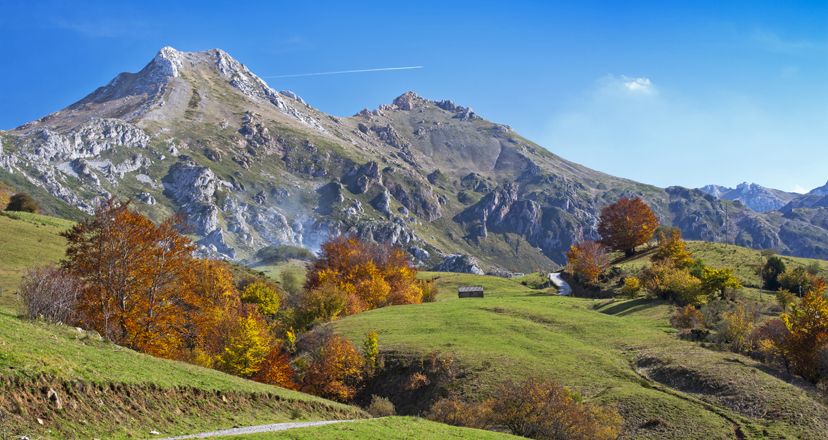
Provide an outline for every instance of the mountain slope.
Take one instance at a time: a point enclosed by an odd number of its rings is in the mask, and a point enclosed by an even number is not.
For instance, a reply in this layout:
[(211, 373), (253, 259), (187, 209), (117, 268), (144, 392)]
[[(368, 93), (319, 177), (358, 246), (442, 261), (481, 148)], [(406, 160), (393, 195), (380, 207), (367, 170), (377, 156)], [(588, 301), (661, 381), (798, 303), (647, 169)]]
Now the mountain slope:
[(402, 244), (423, 265), (433, 266), (452, 254), (473, 255), (485, 270), (525, 271), (564, 263), (566, 250), (577, 240), (597, 237), (596, 225), (599, 209), (623, 196), (641, 196), (651, 204), (663, 222), (681, 227), (687, 238), (731, 242), (758, 248), (775, 248), (781, 252), (814, 257), (828, 257), (826, 225), (806, 215), (794, 216), (778, 212), (758, 213), (737, 203), (719, 200), (700, 191), (674, 187), (665, 190), (604, 174), (565, 160), (515, 133), (507, 126), (486, 121), (470, 109), (448, 101), (430, 101), (408, 91), (388, 105), (347, 118), (331, 116), (312, 108), (292, 92), (277, 92), (223, 51), (181, 52), (166, 47), (139, 73), (124, 73), (74, 105), (0, 135), (0, 179), (16, 187), (35, 187), (89, 214), (106, 197), (132, 198), (139, 209), (156, 218), (184, 212), (203, 252), (251, 262), (256, 250), (275, 244), (295, 244), (315, 249), (329, 234), (354, 233), (366, 239)]

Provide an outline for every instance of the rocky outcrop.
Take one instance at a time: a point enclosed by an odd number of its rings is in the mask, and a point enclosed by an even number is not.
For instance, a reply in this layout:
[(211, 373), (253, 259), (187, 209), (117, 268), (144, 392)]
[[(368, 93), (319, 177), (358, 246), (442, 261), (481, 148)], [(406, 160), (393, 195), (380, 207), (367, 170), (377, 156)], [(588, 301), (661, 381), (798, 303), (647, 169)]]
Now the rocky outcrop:
[(355, 194), (362, 194), (368, 192), (368, 191), (372, 185), (382, 186), (382, 173), (379, 168), (379, 164), (375, 161), (370, 161), (350, 171), (343, 179), (344, 181), (348, 182), (349, 190)]
[(433, 267), (431, 270), (441, 272), (448, 272), (467, 273), (481, 275), (486, 274), (480, 266), (479, 262), (474, 258), (468, 255), (458, 254), (452, 254), (450, 255), (446, 255), (440, 263)]
[(391, 208), (391, 196), (389, 191), (385, 188), (383, 188), (383, 191), (378, 194), (375, 198), (371, 200), (371, 206), (381, 213), (387, 216), (392, 215)]
[(163, 178), (164, 194), (173, 201), (182, 213), (186, 215), (187, 223), (194, 228), (194, 232), (205, 237), (214, 231), (218, 229), (218, 209), (214, 202), (214, 195), (219, 184), (218, 180), (211, 169), (201, 166), (190, 160), (184, 158), (170, 167), (167, 175)]
[(115, 119), (96, 119), (68, 132), (64, 135), (44, 128), (36, 130), (29, 139), (29, 144), (24, 150), (24, 156), (31, 160), (48, 162), (53, 161), (97, 157), (103, 152), (112, 150), (116, 148), (145, 149), (151, 139), (142, 129), (123, 121)]
[(271, 134), (269, 130), (264, 123), (260, 115), (250, 112), (246, 112), (242, 118), (241, 126), (238, 131), (244, 138), (248, 147), (248, 152), (254, 155), (260, 152), (267, 154), (281, 153), (282, 151), (277, 141)]

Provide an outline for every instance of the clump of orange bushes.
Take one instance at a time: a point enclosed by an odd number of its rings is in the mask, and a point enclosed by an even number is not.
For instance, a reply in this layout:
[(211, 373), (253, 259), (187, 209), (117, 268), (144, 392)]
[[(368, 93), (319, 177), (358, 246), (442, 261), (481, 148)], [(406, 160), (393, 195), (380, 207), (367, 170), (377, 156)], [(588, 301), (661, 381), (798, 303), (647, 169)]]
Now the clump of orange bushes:
[(555, 381), (531, 378), (521, 382), (505, 382), (498, 387), (494, 394), (496, 398), (487, 399), (481, 402), (467, 402), (454, 398), (441, 399), (434, 404), (429, 415), (432, 419), (448, 424), (486, 429), (507, 430), (516, 435), (537, 439), (607, 440), (617, 438), (620, 433), (623, 421), (619, 414), (613, 409), (595, 404), (583, 402), (578, 395)]
[(330, 240), (323, 244), (320, 255), (313, 265), (309, 273), (300, 307), (302, 317), (307, 324), (332, 320), (338, 317), (389, 305), (414, 304), (423, 302), (424, 288), (429, 295), (431, 286), (416, 279), (417, 270), (412, 265), (406, 253), (400, 248), (364, 242), (354, 237), (342, 236)]

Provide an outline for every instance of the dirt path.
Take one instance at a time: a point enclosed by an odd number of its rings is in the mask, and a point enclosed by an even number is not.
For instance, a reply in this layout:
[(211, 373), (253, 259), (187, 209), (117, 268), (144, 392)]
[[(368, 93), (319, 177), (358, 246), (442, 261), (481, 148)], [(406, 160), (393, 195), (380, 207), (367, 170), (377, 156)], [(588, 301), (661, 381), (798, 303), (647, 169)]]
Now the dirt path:
[(746, 439), (745, 431), (741, 423), (733, 416), (727, 414), (725, 410), (711, 403), (672, 388), (655, 380), (651, 379), (646, 370), (631, 363), (631, 367), (636, 374), (650, 385), (650, 388), (700, 406), (707, 411), (712, 413), (730, 423), (733, 427), (735, 439), (740, 440)]
[(561, 276), (561, 272), (554, 272), (549, 274), (549, 279), (552, 284), (555, 285), (559, 292), (559, 295), (566, 296), (571, 295), (572, 291), (571, 287)]
[(346, 423), (353, 422), (356, 420), (332, 420), (328, 421), (298, 422), (282, 423), (242, 427), (180, 436), (162, 438), (161, 440), (173, 440), (188, 439), (209, 438), (236, 435), (242, 435), (269, 432), (281, 431), (298, 428), (320, 426), (339, 423)]

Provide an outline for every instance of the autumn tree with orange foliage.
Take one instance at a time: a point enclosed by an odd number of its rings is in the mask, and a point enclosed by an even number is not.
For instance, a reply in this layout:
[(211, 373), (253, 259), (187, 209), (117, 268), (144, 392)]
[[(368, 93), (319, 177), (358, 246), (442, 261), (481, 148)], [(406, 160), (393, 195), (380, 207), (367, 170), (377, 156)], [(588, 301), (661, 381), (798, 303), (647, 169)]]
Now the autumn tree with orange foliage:
[(567, 270), (571, 273), (580, 281), (586, 284), (595, 284), (602, 273), (605, 271), (609, 264), (609, 259), (604, 247), (599, 243), (592, 241), (585, 241), (572, 246), (567, 254)]
[(301, 307), (305, 313), (308, 323), (315, 320), (322, 321), (334, 319), (341, 315), (348, 315), (388, 305), (421, 303), (423, 299), (423, 291), (416, 277), (417, 271), (412, 265), (406, 253), (401, 248), (365, 242), (354, 237), (341, 236), (334, 238), (323, 244), (321, 254), (309, 272)]
[(361, 353), (346, 339), (337, 335), (327, 335), (317, 348), (309, 352), (310, 358), (304, 371), (302, 391), (340, 401), (349, 401), (355, 394), (365, 372), (365, 360)]
[(171, 219), (157, 225), (147, 218), (128, 209), (128, 204), (111, 200), (100, 207), (93, 218), (80, 223), (63, 234), (68, 239), (67, 256), (63, 267), (82, 281), (83, 286), (78, 301), (78, 315), (81, 322), (115, 343), (157, 356), (177, 358), (184, 343), (181, 330), (185, 323), (184, 307), (187, 302), (193, 280), (189, 269), (194, 248), (190, 240), (176, 232), (176, 219)]
[(603, 208), (601, 212), (598, 229), (603, 244), (614, 250), (623, 251), (627, 257), (634, 255), (636, 247), (646, 243), (650, 240), (660, 224), (651, 208), (641, 198), (622, 198), (617, 202)]
[(265, 363), (277, 342), (263, 313), (276, 313), (280, 303), (278, 293), (270, 286), (256, 285), (247, 294), (250, 303), (246, 303), (236, 288), (230, 267), (225, 262), (193, 258), (195, 248), (191, 241), (177, 231), (177, 219), (173, 218), (157, 225), (147, 218), (130, 210), (128, 204), (110, 200), (98, 209), (94, 217), (78, 224), (64, 234), (68, 241), (67, 258), (63, 263), (64, 270), (79, 280), (81, 287), (75, 305), (76, 324), (93, 329), (113, 342), (156, 356), (187, 361), (244, 377), (254, 377)]
[(782, 340), (779, 348), (787, 362), (788, 366), (796, 373), (813, 382), (817, 382), (820, 378), (819, 352), (828, 346), (828, 299), (825, 295), (826, 283), (824, 279), (818, 277), (813, 288), (806, 293), (798, 304), (792, 306), (791, 311), (783, 314), (782, 319), (788, 332)]
[(291, 364), (291, 360), (289, 355), (283, 351), (281, 347), (273, 347), (260, 366), (259, 370), (253, 378), (256, 381), (295, 390), (299, 389), (299, 385), (295, 381), (295, 372)]

